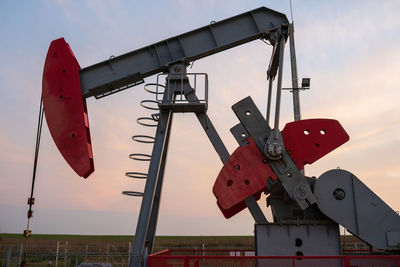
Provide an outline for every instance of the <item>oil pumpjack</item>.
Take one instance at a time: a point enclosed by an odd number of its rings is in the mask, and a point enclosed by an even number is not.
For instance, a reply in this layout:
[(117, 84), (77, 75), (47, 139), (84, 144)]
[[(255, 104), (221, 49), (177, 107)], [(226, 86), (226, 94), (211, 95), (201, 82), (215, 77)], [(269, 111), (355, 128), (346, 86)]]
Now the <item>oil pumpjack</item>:
[[(311, 164), (349, 140), (349, 136), (337, 120), (329, 119), (316, 119), (300, 120), (298, 101), (298, 85), (295, 58), (292, 54), (292, 80), (296, 120), (287, 124), (280, 131), (279, 121), (285, 45), (289, 38), (291, 54), (294, 50), (293, 27), (284, 14), (262, 7), (153, 44), (84, 68), (80, 67), (70, 47), (63, 38), (55, 40), (50, 44), (45, 63), (43, 77), (42, 96), (45, 115), (50, 132), (57, 147), (67, 162), (78, 175), (86, 178), (94, 171), (94, 167), (86, 101), (90, 97), (101, 98), (143, 83), (145, 78), (157, 74), (164, 84), (158, 82), (150, 92), (156, 95), (156, 100), (141, 101), (143, 105), (156, 104), (156, 113), (149, 118), (139, 118), (138, 122), (156, 127), (156, 137), (141, 135), (133, 136), (134, 141), (153, 144), (152, 155), (133, 153), (130, 158), (150, 161), (148, 173), (128, 172), (127, 176), (146, 180), (144, 192), (124, 191), (125, 195), (140, 196), (142, 200), (131, 257), (130, 266), (146, 266), (148, 257), (152, 252), (157, 223), (168, 146), (174, 112), (194, 112), (223, 164), (212, 189), (222, 214), (228, 219), (247, 207), (255, 221), (255, 248), (257, 256), (282, 255), (338, 255), (342, 253), (339, 229), (339, 224), (372, 247), (388, 251), (398, 250), (400, 245), (400, 217), (359, 179), (348, 171), (337, 169), (327, 171), (318, 178), (305, 176), (302, 171), (305, 164)], [(268, 90), (267, 119), (260, 112), (249, 95), (231, 107), (240, 122), (230, 130), (240, 146), (232, 154), (228, 152), (207, 114), (208, 105), (208, 86), (207, 73), (187, 73), (187, 67), (191, 62), (258, 39), (269, 42), (273, 47), (267, 74), (269, 82)], [(268, 195), (267, 204), (272, 210), (273, 222), (268, 222), (257, 201), (263, 192)], [(276, 99), (274, 125), (270, 127), (271, 99), (275, 78), (276, 82)], [(200, 78), (204, 89), (204, 98), (198, 96)]]

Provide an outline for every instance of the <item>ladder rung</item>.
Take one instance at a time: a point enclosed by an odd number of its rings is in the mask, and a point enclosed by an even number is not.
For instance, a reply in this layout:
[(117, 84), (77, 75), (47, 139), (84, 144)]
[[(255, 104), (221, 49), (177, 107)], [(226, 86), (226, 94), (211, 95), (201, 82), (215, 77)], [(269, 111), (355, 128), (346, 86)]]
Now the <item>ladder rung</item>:
[(144, 192), (143, 194), (143, 192), (131, 191), (124, 191), (121, 193), (128, 196), (143, 197)]
[(125, 175), (130, 178), (143, 179), (147, 179), (147, 173), (137, 172), (126, 172)]

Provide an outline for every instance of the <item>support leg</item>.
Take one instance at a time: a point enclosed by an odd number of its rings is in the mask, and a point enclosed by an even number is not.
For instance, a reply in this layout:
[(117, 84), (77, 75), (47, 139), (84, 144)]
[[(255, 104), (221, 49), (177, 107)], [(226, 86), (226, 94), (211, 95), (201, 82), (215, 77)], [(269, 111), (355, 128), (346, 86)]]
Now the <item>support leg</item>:
[(208, 116), (205, 112), (197, 112), (195, 113), (199, 121), (207, 135), (214, 148), (219, 156), (222, 162), (224, 163), (229, 159), (230, 155), (217, 132)]
[(151, 254), (153, 249), (154, 239), (158, 220), (158, 216), (161, 196), (162, 187), (166, 162), (168, 147), (171, 129), (172, 119), (171, 117), (169, 124), (167, 128), (166, 137), (163, 154), (161, 159), (161, 163), (155, 192), (153, 201), (153, 205), (151, 211), (149, 226), (147, 233), (146, 238), (145, 246), (147, 249), (148, 254)]
[[(229, 159), (230, 155), (216, 130), (208, 116), (205, 112), (195, 112), (196, 115), (199, 121), (207, 135), (214, 148), (219, 156), (222, 162), (224, 163)], [(189, 83), (185, 83), (184, 86), (185, 97), (190, 103), (194, 103), (199, 102), (198, 98), (195, 93), (195, 91), (191, 87)]]
[(133, 248), (131, 255), (130, 267), (136, 267), (143, 266), (143, 257), (146, 237), (149, 227), (150, 219), (152, 211), (157, 184), (160, 174), (161, 166), (163, 161), (162, 157), (166, 154), (166, 144), (168, 143), (169, 131), (171, 124), (173, 115), (172, 110), (168, 112), (162, 112), (160, 115), (160, 121), (158, 126), (152, 153), (152, 158), (150, 163), (148, 175), (146, 183), (138, 221), (135, 236)]

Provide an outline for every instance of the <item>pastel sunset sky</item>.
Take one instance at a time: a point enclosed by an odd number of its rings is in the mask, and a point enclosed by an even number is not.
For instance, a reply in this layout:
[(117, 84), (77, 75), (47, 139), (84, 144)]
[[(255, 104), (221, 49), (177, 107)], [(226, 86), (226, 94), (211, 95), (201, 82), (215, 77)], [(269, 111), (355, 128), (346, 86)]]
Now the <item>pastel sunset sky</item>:
[[(30, 189), (43, 66), (48, 47), (52, 40), (62, 37), (69, 43), (82, 68), (162, 40), (262, 6), (285, 13), (290, 20), (290, 1), (270, 0), (227, 1), (205, 0), (135, 1), (93, 1), (43, 0), (39, 1), (1, 1), (0, 54), (0, 233), (22, 233), (26, 226), (27, 199)], [(299, 77), (311, 77), (311, 90), (300, 92), (302, 118), (330, 118), (339, 120), (350, 136), (350, 141), (306, 169), (306, 175), (318, 177), (326, 171), (339, 167), (352, 172), (395, 210), (400, 210), (400, 89), (400, 2), (396, 0), (344, 1), (293, 0), (297, 57)], [(125, 178), (125, 171), (146, 171), (146, 164), (130, 160), (128, 154), (150, 152), (150, 147), (132, 141), (131, 136), (137, 134), (154, 134), (151, 129), (144, 128), (136, 123), (136, 118), (148, 115), (149, 111), (140, 107), (139, 101), (153, 97), (143, 90), (143, 86), (138, 86), (99, 100), (90, 97), (87, 101), (96, 171), (87, 179), (80, 178), (71, 170), (58, 151), (44, 122), (35, 189), (36, 200), (31, 227), (33, 233), (100, 234), (133, 234), (135, 230), (141, 199), (122, 195), (123, 190), (143, 191), (144, 181)], [(175, 115), (169, 150), (157, 234), (162, 235), (250, 235), (253, 231), (253, 220), (247, 210), (227, 220), (221, 215), (212, 192), (212, 187), (222, 165), (194, 114)], [(228, 130), (239, 122), (230, 108), (234, 103), (250, 95), (264, 115), (266, 109), (267, 89), (266, 71), (272, 48), (258, 40), (194, 62), (191, 72), (206, 72), (209, 76), (209, 116), (231, 154), (238, 145)], [(292, 95), (286, 90), (282, 97), (281, 127), (293, 120)], [(288, 57), (286, 53), (284, 87), (291, 87)], [(270, 219), (264, 195), (259, 203)], [(155, 76), (145, 80), (154, 83)]]

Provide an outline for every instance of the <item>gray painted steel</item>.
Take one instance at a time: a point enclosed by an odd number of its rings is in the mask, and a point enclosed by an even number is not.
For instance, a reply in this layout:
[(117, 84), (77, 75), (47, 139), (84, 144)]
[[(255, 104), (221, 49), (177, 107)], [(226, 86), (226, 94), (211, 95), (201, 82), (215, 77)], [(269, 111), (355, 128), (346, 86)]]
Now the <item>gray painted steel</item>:
[(400, 232), (387, 232), (387, 242), (389, 247), (397, 247), (398, 250), (400, 247)]
[(181, 62), (187, 64), (193, 61), (260, 38), (264, 38), (273, 41), (270, 37), (270, 32), (277, 30), (284, 24), (289, 23), (285, 15), (270, 9), (261, 6), (260, 8), (235, 16), (177, 36), (162, 41), (122, 55), (104, 61), (80, 70), (80, 75), (82, 94), (84, 98), (102, 94), (135, 84), (144, 78), (163, 71), (168, 71), (168, 66), (172, 64)]
[(150, 216), (149, 227), (147, 231), (145, 246), (146, 250), (149, 255), (153, 253), (154, 238), (155, 236), (157, 226), (159, 210), (160, 205), (162, 188), (166, 163), (168, 147), (172, 125), (173, 118), (172, 116), (169, 122), (169, 125), (167, 125), (167, 129), (165, 143), (162, 157), (161, 158), (160, 168), (156, 186), (156, 190), (154, 196), (153, 203)]
[(252, 216), (256, 223), (268, 223), (268, 222), (265, 216), (260, 207), (257, 203), (256, 199), (252, 196), (247, 197), (244, 201), (248, 208)]
[[(378, 249), (398, 249), (400, 242), (400, 216), (355, 176), (351, 173), (345, 170), (335, 169), (322, 174), (317, 180), (315, 186), (315, 194), (318, 199), (317, 205), (322, 212), (333, 220), (345, 227), (348, 231), (369, 244)], [(339, 194), (336, 192), (344, 192)]]
[[(150, 164), (144, 192), (142, 202), (135, 234), (134, 244), (130, 264), (131, 267), (138, 266), (142, 266), (144, 251), (144, 246), (148, 231), (150, 225), (155, 223), (150, 223), (150, 219), (153, 207), (155, 193), (159, 177), (160, 177), (160, 166), (163, 161), (165, 156), (164, 152), (166, 149), (167, 138), (169, 137), (167, 134), (168, 130), (171, 126), (172, 118), (173, 115), (172, 112), (164, 112), (160, 116), (162, 120), (158, 127), (152, 154), (152, 158)], [(154, 220), (158, 218), (153, 216)]]
[[(281, 183), (276, 183), (268, 186), (270, 189), (270, 193), (267, 199), (267, 206), (271, 207), (272, 216), (275, 223), (291, 221), (326, 221), (330, 219), (320, 211), (316, 205), (312, 205), (306, 209), (302, 210), (293, 199), (287, 197), (287, 195)], [(314, 188), (314, 184), (316, 179), (312, 177), (305, 177), (312, 190)]]
[(273, 130), (275, 134), (275, 139), (278, 139), (279, 129), (280, 110), (281, 98), (282, 87), (283, 71), (284, 56), (286, 33), (280, 36), (279, 45), (280, 46), (279, 53), (279, 61), (278, 76), (276, 94), (275, 114), (274, 123), (274, 128)]
[(294, 221), (293, 222), (285, 223), (255, 224), (256, 242), (256, 248), (257, 256), (295, 256), (332, 255), (341, 255), (341, 244), (338, 224), (328, 221), (311, 221), (307, 223)]
[(293, 21), (292, 23), (289, 27), (289, 32), (290, 54), (291, 64), (292, 86), (293, 100), (294, 116), (294, 120), (296, 121), (301, 120), (300, 102), (299, 93), (298, 79), (297, 66), (294, 35), (294, 26)]
[(272, 96), (273, 78), (271, 77), (269, 77), (268, 89), (267, 102), (266, 119), (267, 124), (270, 124), (271, 105)]
[[(158, 203), (154, 200), (161, 192), (163, 174), (169, 135), (169, 130), (172, 124), (173, 111), (163, 111), (160, 115), (153, 147), (152, 155), (150, 163), (140, 211), (136, 229), (134, 243), (129, 266), (132, 267), (143, 266), (145, 260), (149, 252), (148, 246), (145, 246), (145, 241), (153, 235), (153, 239), (158, 216)], [(165, 94), (164, 99), (173, 99), (173, 91), (169, 91), (169, 95)], [(153, 217), (153, 221), (149, 220)], [(156, 192), (158, 188), (160, 191)]]
[(249, 136), (246, 130), (242, 124), (240, 123), (238, 123), (238, 124), (231, 128), (230, 130), (233, 136), (240, 146), (246, 145), (248, 144), (247, 139)]
[[(205, 111), (201, 112), (197, 111), (195, 108), (193, 111), (197, 117), (206, 134), (218, 155), (223, 163), (227, 161), (230, 155), (223, 142), (208, 116)], [(188, 106), (192, 105), (196, 105), (199, 101), (197, 96), (196, 96), (195, 92), (188, 82), (184, 82), (184, 85), (183, 85), (185, 97), (189, 102)]]

